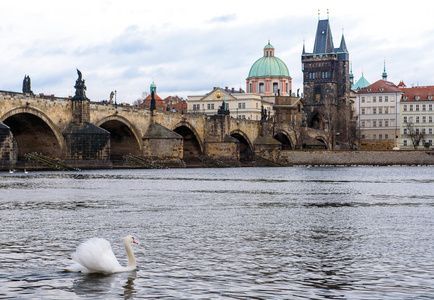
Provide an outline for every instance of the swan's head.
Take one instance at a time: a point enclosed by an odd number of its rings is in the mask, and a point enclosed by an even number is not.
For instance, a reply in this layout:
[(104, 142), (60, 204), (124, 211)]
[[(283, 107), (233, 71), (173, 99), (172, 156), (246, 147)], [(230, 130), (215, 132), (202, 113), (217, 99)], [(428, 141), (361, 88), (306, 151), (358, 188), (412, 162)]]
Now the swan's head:
[(133, 243), (138, 244), (138, 243), (134, 238), (133, 236), (129, 235), (125, 237), (124, 242), (127, 243)]

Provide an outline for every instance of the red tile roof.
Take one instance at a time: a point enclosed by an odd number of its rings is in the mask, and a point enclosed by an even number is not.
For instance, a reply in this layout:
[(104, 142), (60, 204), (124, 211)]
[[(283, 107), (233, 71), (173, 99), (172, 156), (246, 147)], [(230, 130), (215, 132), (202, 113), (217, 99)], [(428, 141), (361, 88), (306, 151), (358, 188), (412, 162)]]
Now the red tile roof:
[[(433, 101), (434, 91), (434, 86), (417, 86), (419, 87), (404, 88), (400, 88), (400, 90), (404, 93), (401, 98), (401, 101)], [(417, 96), (419, 96), (419, 99), (417, 99)]]
[(394, 83), (387, 81), (383, 80), (379, 80), (368, 86), (357, 91), (358, 94), (377, 93), (383, 93), (400, 92), (400, 90)]

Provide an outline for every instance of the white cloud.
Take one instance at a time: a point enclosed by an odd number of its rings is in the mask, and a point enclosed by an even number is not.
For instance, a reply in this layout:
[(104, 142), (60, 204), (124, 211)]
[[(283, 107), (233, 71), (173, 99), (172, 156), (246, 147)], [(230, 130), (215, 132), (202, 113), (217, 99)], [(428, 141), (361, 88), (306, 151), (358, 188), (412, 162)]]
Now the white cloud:
[(87, 85), (88, 97), (94, 100), (107, 99), (111, 91), (116, 89), (121, 101), (132, 102), (149, 89), (150, 82), (155, 81), (160, 96), (198, 94), (211, 90), (214, 86), (245, 87), (245, 80), (252, 64), (263, 55), (262, 51), (269, 39), (276, 49), (276, 55), (286, 63), (293, 79), (293, 89), (302, 88), (301, 55), (304, 39), (307, 52), (312, 51), (318, 18), (316, 9), (321, 9), (321, 18), (326, 18), (328, 8), (335, 46), (339, 45), (343, 27), (355, 78), (359, 79), (362, 70), (370, 83), (380, 79), (385, 58), (390, 81), (397, 83), (402, 79), (407, 83), (434, 84), (434, 77), (431, 73), (433, 59), (429, 53), (434, 43), (433, 26), (428, 9), (422, 10), (417, 5), (401, 7), (390, 1), (365, 1), (363, 6), (351, 10), (347, 1), (334, 1), (324, 8), (323, 1), (315, 0), (305, 4), (296, 4), (290, 1), (278, 0), (266, 5), (258, 5), (249, 1), (219, 1), (217, 5), (202, 1), (111, 1), (95, 0), (57, 1), (42, 0), (38, 1), (7, 1), (0, 11), (0, 50), (2, 54), (0, 58), (0, 90), (20, 91), (24, 75), (31, 75), (33, 92), (54, 93), (59, 96), (73, 95), (73, 87), (77, 76), (75, 68), (81, 69)]

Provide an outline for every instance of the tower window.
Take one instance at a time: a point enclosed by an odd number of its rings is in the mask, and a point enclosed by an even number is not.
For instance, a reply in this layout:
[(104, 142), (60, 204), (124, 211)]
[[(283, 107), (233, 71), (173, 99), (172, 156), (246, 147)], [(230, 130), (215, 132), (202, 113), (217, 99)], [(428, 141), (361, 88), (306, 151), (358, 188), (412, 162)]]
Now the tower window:
[(264, 93), (264, 83), (259, 83), (259, 93)]

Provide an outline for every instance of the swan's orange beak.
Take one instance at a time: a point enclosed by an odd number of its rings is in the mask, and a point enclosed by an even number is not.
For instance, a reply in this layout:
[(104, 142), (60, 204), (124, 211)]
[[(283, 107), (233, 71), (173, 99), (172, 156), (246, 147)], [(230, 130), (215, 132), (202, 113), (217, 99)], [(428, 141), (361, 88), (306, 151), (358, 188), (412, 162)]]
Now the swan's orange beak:
[(134, 240), (133, 238), (133, 243), (139, 244), (138, 243), (135, 239)]

